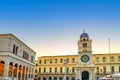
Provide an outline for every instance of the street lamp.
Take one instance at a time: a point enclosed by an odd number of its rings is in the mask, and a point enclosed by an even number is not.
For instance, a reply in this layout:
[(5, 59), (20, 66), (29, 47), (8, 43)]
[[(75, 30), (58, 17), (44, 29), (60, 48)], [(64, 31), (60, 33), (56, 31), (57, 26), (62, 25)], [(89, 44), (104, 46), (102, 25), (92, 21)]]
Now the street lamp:
[(14, 71), (16, 67), (14, 66), (13, 65), (12, 74), (12, 80), (14, 80)]
[(66, 80), (66, 69), (67, 59), (64, 59), (64, 79), (62, 80)]

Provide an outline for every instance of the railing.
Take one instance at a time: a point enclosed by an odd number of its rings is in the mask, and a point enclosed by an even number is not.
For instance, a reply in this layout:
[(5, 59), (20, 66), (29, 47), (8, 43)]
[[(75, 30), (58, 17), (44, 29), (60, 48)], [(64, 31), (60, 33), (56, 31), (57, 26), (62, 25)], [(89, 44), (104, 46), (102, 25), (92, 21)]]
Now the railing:
[[(64, 74), (64, 72), (39, 72), (41, 73), (38, 72), (37, 74)], [(69, 73), (65, 73), (68, 74), (77, 74), (74, 72), (67, 72)]]
[(110, 72), (96, 72), (96, 75), (106, 75), (110, 74)]

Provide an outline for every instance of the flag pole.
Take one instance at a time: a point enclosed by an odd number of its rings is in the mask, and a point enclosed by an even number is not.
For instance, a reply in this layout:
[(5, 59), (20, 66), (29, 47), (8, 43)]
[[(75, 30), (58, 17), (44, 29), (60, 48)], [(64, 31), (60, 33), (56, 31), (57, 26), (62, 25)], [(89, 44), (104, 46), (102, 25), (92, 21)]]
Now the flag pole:
[(108, 38), (109, 47), (109, 51), (110, 59), (110, 78), (112, 74), (111, 63), (111, 55), (110, 44), (110, 38)]

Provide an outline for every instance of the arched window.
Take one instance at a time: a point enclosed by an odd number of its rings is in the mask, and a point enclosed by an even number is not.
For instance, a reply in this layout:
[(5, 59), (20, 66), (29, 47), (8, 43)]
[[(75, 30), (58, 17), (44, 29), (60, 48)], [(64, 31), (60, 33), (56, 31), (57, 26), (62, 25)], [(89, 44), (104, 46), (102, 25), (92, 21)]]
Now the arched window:
[(114, 66), (111, 67), (112, 73), (114, 73)]
[(55, 63), (57, 63), (57, 59), (55, 59)]
[(103, 57), (103, 62), (106, 62), (106, 57)]
[(44, 68), (44, 74), (46, 72), (46, 68)]
[(97, 56), (96, 61), (97, 62), (99, 62), (99, 58)]
[(39, 64), (43, 63), (42, 62), (40, 58)]
[(37, 69), (36, 68), (35, 73), (37, 73)]
[(57, 67), (55, 67), (55, 74), (57, 71)]
[(111, 60), (111, 62), (114, 62), (114, 57), (112, 55)]
[(103, 72), (106, 73), (106, 67), (104, 65), (103, 70)]
[(46, 59), (44, 59), (44, 64), (46, 64)]
[(62, 73), (62, 66), (60, 69), (60, 73)]
[(67, 66), (67, 74), (69, 72), (69, 68)]
[(15, 52), (15, 47), (17, 46), (13, 45), (13, 55)]
[(52, 70), (52, 69), (51, 66), (49, 71), (51, 74)]
[(19, 53), (18, 52), (18, 46), (16, 46), (16, 49), (15, 54)]
[(83, 43), (83, 48), (86, 48), (87, 47), (87, 43)]
[(120, 62), (120, 55), (118, 58), (118, 62)]
[(39, 73), (41, 73), (41, 68), (39, 68)]
[(120, 74), (120, 65), (118, 68)]
[(98, 70), (96, 70), (98, 74), (99, 72), (99, 67), (95, 68)]
[(72, 73), (74, 73), (74, 67), (72, 67)]
[(75, 58), (72, 58), (72, 63), (76, 62), (75, 61)]

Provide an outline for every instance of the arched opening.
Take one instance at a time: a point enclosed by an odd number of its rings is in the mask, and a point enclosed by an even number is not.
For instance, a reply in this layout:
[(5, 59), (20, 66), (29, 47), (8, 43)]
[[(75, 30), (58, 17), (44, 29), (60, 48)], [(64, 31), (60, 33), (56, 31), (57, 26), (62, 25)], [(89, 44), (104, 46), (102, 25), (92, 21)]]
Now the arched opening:
[(25, 66), (23, 66), (23, 67), (22, 71), (23, 69), (22, 74), (22, 80), (24, 80), (25, 70)]
[(57, 77), (54, 77), (54, 80), (57, 80)]
[(61, 76), (59, 79), (59, 80), (63, 80)]
[(20, 80), (21, 76), (22, 66), (20, 64), (18, 74), (18, 80)]
[(29, 77), (27, 78), (32, 78), (30, 77), (31, 75), (31, 67), (29, 70)]
[(41, 80), (40, 76), (38, 79), (39, 80)]
[(66, 80), (69, 80), (69, 77), (66, 77)]
[(28, 80), (28, 66), (26, 69), (26, 80)]
[(0, 76), (3, 76), (4, 72), (4, 63), (5, 65), (4, 61), (0, 61)]
[(75, 80), (75, 77), (72, 77), (71, 80)]
[(15, 78), (17, 76), (17, 72), (18, 64), (15, 64), (14, 75)]
[(8, 76), (11, 77), (12, 77), (12, 75), (13, 63), (11, 61), (9, 65), (9, 69)]
[(49, 77), (49, 80), (52, 80), (52, 77)]
[(83, 71), (82, 74), (82, 80), (89, 80), (89, 73), (87, 71)]
[(43, 76), (43, 80), (46, 80), (45, 76), (44, 78)]

